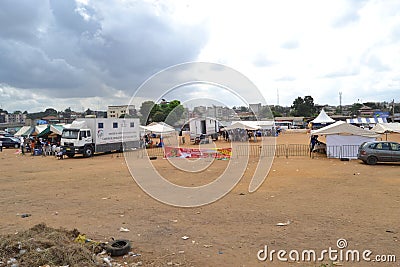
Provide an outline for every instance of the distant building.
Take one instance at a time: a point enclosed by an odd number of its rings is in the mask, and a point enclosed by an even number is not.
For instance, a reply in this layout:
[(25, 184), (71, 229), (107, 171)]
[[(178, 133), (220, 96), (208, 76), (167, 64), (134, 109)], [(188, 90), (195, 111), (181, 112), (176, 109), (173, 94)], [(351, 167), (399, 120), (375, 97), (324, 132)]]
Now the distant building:
[(359, 110), (359, 115), (362, 117), (372, 117), (374, 113), (374, 110), (370, 107), (363, 105)]
[(125, 114), (131, 115), (135, 115), (136, 113), (136, 111), (135, 106), (131, 105), (118, 105), (116, 106), (108, 106), (107, 113), (107, 117), (110, 118), (119, 118), (123, 115), (127, 115)]
[(15, 114), (8, 113), (10, 114), (5, 114), (5, 123), (8, 124), (25, 124), (26, 114), (21, 113)]
[(252, 112), (257, 115), (260, 114), (262, 107), (261, 103), (257, 103), (259, 104), (249, 104), (249, 108), (250, 110), (248, 111)]

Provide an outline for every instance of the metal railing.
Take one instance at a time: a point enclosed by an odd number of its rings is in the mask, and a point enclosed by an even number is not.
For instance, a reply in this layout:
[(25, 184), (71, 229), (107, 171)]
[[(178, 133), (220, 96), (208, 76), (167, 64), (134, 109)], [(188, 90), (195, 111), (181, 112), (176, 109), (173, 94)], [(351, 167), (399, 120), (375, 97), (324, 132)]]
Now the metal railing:
[[(305, 144), (294, 144), (262, 145), (256, 145), (253, 144), (249, 145), (239, 145), (235, 147), (232, 152), (232, 157), (283, 157), (287, 158), (292, 157), (314, 157), (314, 153), (310, 153), (310, 146)], [(342, 145), (340, 146), (326, 146), (326, 154), (328, 158), (353, 158), (357, 156), (359, 145)], [(164, 148), (151, 148), (149, 149), (138, 149), (130, 151), (124, 151), (125, 155), (137, 157), (141, 158), (149, 156), (150, 157), (156, 156), (157, 157), (164, 157)]]

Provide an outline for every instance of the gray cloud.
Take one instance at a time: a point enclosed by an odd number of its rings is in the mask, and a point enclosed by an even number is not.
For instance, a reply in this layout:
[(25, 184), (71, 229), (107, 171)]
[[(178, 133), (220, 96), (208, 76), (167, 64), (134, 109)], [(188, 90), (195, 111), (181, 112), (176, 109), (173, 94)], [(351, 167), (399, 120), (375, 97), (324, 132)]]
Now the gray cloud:
[(68, 0), (52, 0), (48, 2), (18, 1), (2, 1), (0, 12), (0, 82), (14, 88), (33, 89), (53, 97), (109, 97), (121, 90), (129, 94), (152, 74), (164, 68), (178, 63), (195, 60), (201, 48), (206, 42), (208, 37), (201, 25), (180, 25), (162, 8), (158, 8), (149, 3), (132, 2), (128, 5), (107, 1), (93, 1), (87, 6)]

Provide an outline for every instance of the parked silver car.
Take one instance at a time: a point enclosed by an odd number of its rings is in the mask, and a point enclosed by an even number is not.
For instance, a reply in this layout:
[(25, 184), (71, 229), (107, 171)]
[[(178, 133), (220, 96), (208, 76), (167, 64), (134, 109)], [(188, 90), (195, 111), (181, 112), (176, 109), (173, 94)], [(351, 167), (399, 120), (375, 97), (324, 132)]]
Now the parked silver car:
[(365, 142), (361, 144), (358, 150), (358, 159), (362, 160), (365, 163), (372, 165), (376, 164), (378, 162), (400, 162), (400, 144), (396, 142), (384, 141), (376, 141), (372, 142)]

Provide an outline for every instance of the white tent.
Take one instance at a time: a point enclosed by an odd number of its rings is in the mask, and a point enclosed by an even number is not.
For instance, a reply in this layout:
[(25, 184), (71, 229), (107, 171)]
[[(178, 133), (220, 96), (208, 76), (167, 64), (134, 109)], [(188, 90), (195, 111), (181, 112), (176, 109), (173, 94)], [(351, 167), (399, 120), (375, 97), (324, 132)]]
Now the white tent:
[(46, 124), (42, 125), (39, 125), (35, 126), (35, 128), (33, 134), (34, 135), (38, 135), (45, 131), (48, 127), (48, 125)]
[(346, 123), (342, 121), (337, 122), (317, 130), (311, 132), (311, 135), (326, 135), (326, 150), (328, 158), (348, 158), (353, 159), (357, 158), (358, 148), (363, 142), (374, 141), (379, 135), (374, 132), (357, 127)]
[(175, 129), (171, 126), (165, 123), (153, 123), (146, 126), (139, 126), (143, 129), (154, 133), (163, 134), (170, 134), (175, 132)]
[[(271, 129), (275, 126), (275, 122), (272, 120), (260, 120), (258, 121), (238, 121), (228, 122), (224, 122), (225, 124), (220, 123), (225, 126), (225, 129), (238, 129), (236, 128), (243, 129), (251, 130), (266, 129)], [(235, 126), (232, 128), (233, 125), (237, 125)]]
[(23, 126), (22, 128), (18, 130), (18, 132), (13, 135), (15, 136), (29, 136), (32, 132), (34, 129), (34, 127), (30, 126)]
[(328, 116), (324, 110), (323, 108), (320, 113), (315, 119), (311, 121), (312, 123), (321, 124), (332, 123), (336, 121), (334, 120)]
[(246, 121), (239, 121), (235, 122), (231, 125), (227, 127), (224, 128), (227, 130), (239, 129), (252, 130), (256, 130), (260, 129), (260, 126), (256, 125), (254, 122)]
[(400, 123), (379, 123), (375, 125), (371, 130), (377, 133), (381, 133), (379, 134), (386, 133), (400, 133)]

